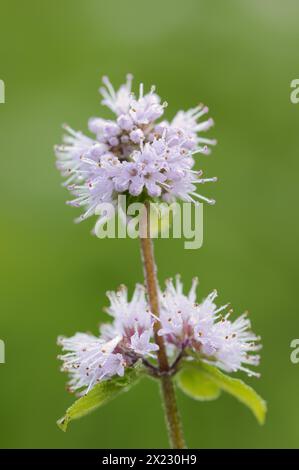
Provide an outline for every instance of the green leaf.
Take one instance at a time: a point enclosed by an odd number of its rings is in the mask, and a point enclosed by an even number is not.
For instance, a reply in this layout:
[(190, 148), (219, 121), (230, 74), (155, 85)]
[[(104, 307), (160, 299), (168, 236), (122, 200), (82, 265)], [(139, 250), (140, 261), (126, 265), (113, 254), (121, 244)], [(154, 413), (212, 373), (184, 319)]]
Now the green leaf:
[(198, 368), (187, 366), (183, 368), (177, 376), (177, 383), (184, 393), (194, 399), (201, 401), (213, 400), (218, 398), (221, 392), (220, 388), (212, 381), (208, 378), (206, 374)]
[(65, 415), (57, 421), (57, 424), (61, 430), (66, 431), (70, 421), (83, 417), (101, 406), (107, 403), (121, 393), (131, 388), (138, 380), (142, 374), (142, 366), (138, 363), (134, 368), (128, 369), (123, 377), (116, 377), (112, 379), (101, 382), (94, 386), (89, 393), (75, 401), (67, 410)]
[(264, 424), (267, 409), (266, 402), (256, 393), (254, 389), (249, 386), (239, 379), (233, 378), (225, 374), (215, 367), (202, 362), (198, 362), (194, 363), (187, 363), (186, 366), (187, 369), (191, 367), (199, 373), (201, 377), (204, 377), (220, 389), (230, 394), (236, 398), (250, 409), (260, 424)]

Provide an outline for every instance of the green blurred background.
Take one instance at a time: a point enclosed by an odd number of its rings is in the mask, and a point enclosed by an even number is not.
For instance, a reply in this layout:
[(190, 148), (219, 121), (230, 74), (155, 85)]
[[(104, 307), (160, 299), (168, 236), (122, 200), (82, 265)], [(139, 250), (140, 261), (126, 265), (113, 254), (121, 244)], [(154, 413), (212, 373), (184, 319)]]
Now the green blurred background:
[(56, 337), (60, 334), (72, 335), (76, 331), (94, 330), (104, 315), (101, 310), (107, 303), (104, 293), (124, 282), (131, 288), (142, 279), (138, 242), (133, 240), (99, 240), (89, 235), (94, 219), (76, 226), (72, 223), (77, 211), (64, 205), (68, 195), (54, 166), (53, 145), (61, 141), (61, 122), (85, 131), (88, 117), (102, 113), (97, 90), (104, 73), (118, 86), (127, 72), (132, 72), (137, 82), (155, 83), (161, 96), (168, 101), (167, 117), (171, 117), (178, 108), (188, 108), (201, 101), (208, 105), (217, 124), (211, 133), (220, 142), (211, 157), (203, 157), (201, 161), (207, 175), (220, 177), (218, 184), (205, 186), (204, 194), (217, 199), (217, 206), (204, 208), (204, 246), (198, 250), (183, 250), (183, 240), (160, 240), (156, 244), (160, 280), (181, 271), (187, 285), (195, 274), (201, 278), (199, 298), (218, 288), (220, 304), (230, 300), (237, 314), (249, 309), (255, 330), (263, 336), (261, 379), (247, 379), (268, 402), (269, 412), (265, 427), (259, 427), (247, 409), (225, 394), (217, 402), (197, 403), (178, 393), (187, 441), (190, 447), (299, 447), (299, 367), (290, 363), (290, 340), (299, 336), (298, 308), (294, 300), (298, 282), (298, 142), (299, 106), (290, 103), (290, 81), (298, 76), (298, 26), (299, 4), (295, 1), (178, 0), (113, 2), (94, 0), (81, 1), (61, 0), (0, 0), (0, 78), (6, 82), (6, 104), (0, 105), (1, 203), (1, 300), (0, 337), (6, 341), (7, 364), (0, 366), (0, 447), (102, 447), (167, 447), (167, 440), (157, 385), (147, 380), (97, 412), (73, 424), (65, 435), (54, 424), (74, 398), (64, 390), (66, 377), (58, 371)]

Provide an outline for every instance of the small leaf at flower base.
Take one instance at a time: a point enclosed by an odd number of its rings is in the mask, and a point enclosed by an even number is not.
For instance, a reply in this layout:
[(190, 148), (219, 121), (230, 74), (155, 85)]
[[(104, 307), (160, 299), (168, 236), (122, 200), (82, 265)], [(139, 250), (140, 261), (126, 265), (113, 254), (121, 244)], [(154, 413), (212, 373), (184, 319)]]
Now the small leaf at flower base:
[(187, 395), (194, 399), (201, 401), (205, 401), (217, 399), (221, 392), (220, 388), (211, 380), (207, 376), (207, 375), (198, 368), (187, 366), (181, 370), (177, 377), (177, 381), (178, 385), (183, 392)]
[(212, 382), (218, 388), (230, 394), (236, 398), (250, 409), (260, 424), (264, 424), (267, 409), (266, 402), (256, 393), (254, 389), (249, 386), (239, 379), (233, 378), (220, 371), (217, 367), (201, 362), (196, 362), (192, 363), (186, 363), (186, 369), (192, 367), (208, 380)]
[(138, 380), (142, 374), (142, 366), (138, 364), (133, 368), (128, 369), (123, 377), (116, 376), (116, 377), (99, 383), (92, 388), (90, 392), (73, 403), (67, 410), (65, 415), (57, 421), (57, 424), (61, 430), (66, 431), (70, 421), (83, 417), (96, 409), (110, 401), (121, 393), (130, 389)]

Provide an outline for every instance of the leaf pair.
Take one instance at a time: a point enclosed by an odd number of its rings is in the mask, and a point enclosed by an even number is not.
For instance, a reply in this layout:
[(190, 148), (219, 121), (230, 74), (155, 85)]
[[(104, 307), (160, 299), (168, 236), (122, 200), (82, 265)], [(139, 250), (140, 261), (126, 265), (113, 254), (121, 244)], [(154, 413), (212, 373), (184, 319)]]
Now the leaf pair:
[(177, 376), (177, 384), (186, 394), (194, 399), (204, 401), (217, 399), (223, 390), (236, 398), (251, 410), (260, 424), (264, 424), (266, 412), (266, 402), (249, 386), (239, 379), (233, 378), (223, 373), (217, 368), (202, 362), (191, 362), (185, 364), (181, 371)]
[[(249, 408), (253, 413), (260, 424), (264, 423), (266, 411), (266, 403), (253, 389), (240, 380), (231, 377), (221, 372), (215, 367), (199, 361), (195, 362), (185, 363), (183, 367), (176, 377), (177, 385), (189, 396), (197, 400), (212, 400), (218, 398), (221, 392), (224, 391), (232, 395)], [(67, 410), (65, 416), (60, 419), (57, 423), (61, 430), (66, 431), (70, 421), (83, 417), (116, 397), (121, 393), (128, 390), (137, 383), (140, 377), (144, 375), (144, 370), (142, 364), (138, 363), (133, 368), (127, 369), (125, 375), (101, 382), (94, 386), (90, 392), (80, 398), (72, 405)]]

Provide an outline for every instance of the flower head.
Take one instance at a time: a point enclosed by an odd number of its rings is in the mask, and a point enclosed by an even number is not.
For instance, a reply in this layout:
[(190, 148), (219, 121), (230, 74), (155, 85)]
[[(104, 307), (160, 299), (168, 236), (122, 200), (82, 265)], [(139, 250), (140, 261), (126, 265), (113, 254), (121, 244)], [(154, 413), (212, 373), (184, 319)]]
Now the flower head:
[(125, 286), (121, 286), (117, 292), (110, 291), (107, 295), (110, 301), (110, 305), (106, 310), (113, 318), (113, 323), (105, 323), (101, 325), (99, 337), (86, 333), (77, 333), (72, 337), (68, 338), (58, 337), (58, 343), (67, 354), (58, 356), (63, 362), (62, 370), (68, 372), (70, 376), (69, 389), (80, 393), (87, 392), (97, 383), (117, 375), (122, 376), (126, 367), (131, 367), (141, 358), (152, 357), (159, 347), (152, 342), (154, 318), (147, 305), (143, 286), (137, 285), (130, 301), (128, 299), (128, 294)]
[[(198, 304), (196, 300), (197, 279), (193, 280), (191, 288), (187, 296), (183, 291), (183, 284), (177, 275), (175, 283), (167, 279), (165, 291), (160, 291), (160, 329), (158, 334), (164, 337), (170, 362), (174, 354), (183, 355), (190, 359), (197, 358), (215, 365), (228, 372), (244, 371), (251, 375), (259, 375), (247, 367), (258, 365), (260, 357), (254, 353), (261, 347), (257, 343), (259, 339), (250, 329), (250, 322), (244, 313), (234, 321), (230, 321), (230, 312), (226, 313), (227, 305), (218, 308), (214, 302), (217, 295), (215, 290)], [(99, 336), (85, 333), (77, 333), (71, 338), (60, 337), (58, 341), (66, 353), (58, 357), (63, 361), (62, 369), (70, 374), (70, 389), (86, 393), (97, 383), (117, 375), (122, 376), (126, 368), (131, 367), (139, 360), (150, 359), (156, 362), (158, 347), (154, 341), (153, 326), (158, 319), (150, 310), (145, 289), (142, 285), (137, 284), (131, 299), (128, 298), (127, 288), (123, 285), (116, 291), (107, 292), (110, 304), (106, 311), (112, 318), (112, 322), (101, 324)]]
[(216, 141), (202, 137), (201, 133), (208, 130), (213, 124), (213, 119), (203, 119), (209, 108), (201, 105), (188, 111), (179, 111), (171, 122), (165, 121), (157, 122), (163, 115), (167, 102), (162, 102), (153, 87), (145, 94), (143, 84), (140, 84), (138, 97), (132, 93), (132, 76), (128, 74), (126, 82), (116, 91), (107, 77), (103, 77), (103, 85), (100, 89), (103, 98), (102, 104), (108, 107), (115, 115), (114, 119), (90, 118), (88, 126), (94, 137), (89, 137), (66, 126), (67, 135), (64, 139), (64, 144), (55, 148), (58, 168), (66, 179), (65, 185), (75, 197), (69, 204), (82, 207), (84, 211), (79, 221), (97, 213), (97, 207), (104, 202), (115, 203), (118, 193), (126, 194), (136, 197), (143, 193), (149, 198), (157, 198), (169, 202), (177, 199), (194, 202), (198, 200), (215, 203), (197, 192), (197, 185), (216, 180), (216, 178), (202, 178), (202, 172), (194, 170), (195, 156), (199, 154), (207, 154)]
[(102, 339), (89, 334), (79, 333), (70, 338), (59, 337), (58, 344), (62, 346), (62, 351), (69, 351), (60, 357), (64, 362), (62, 370), (68, 372), (71, 377), (69, 384), (70, 391), (85, 388), (87, 393), (96, 383), (102, 380), (107, 379), (115, 375), (123, 376), (125, 363), (123, 356), (115, 350), (121, 338), (117, 336), (110, 341), (106, 342)]
[(196, 303), (196, 295), (197, 279), (193, 280), (189, 294), (185, 295), (183, 291), (183, 285), (178, 275), (175, 284), (170, 280), (166, 281), (166, 290), (160, 293), (161, 303), (160, 317), (162, 327), (158, 333), (164, 336), (168, 344), (174, 345), (179, 349), (189, 349), (196, 354), (202, 355), (205, 360), (214, 364), (228, 372), (234, 372), (241, 369), (251, 375), (259, 375), (248, 368), (247, 365), (259, 365), (259, 356), (254, 353), (261, 347), (257, 343), (260, 338), (250, 331), (251, 324), (245, 313), (232, 322), (230, 319), (231, 311), (225, 313), (228, 305), (217, 307), (214, 301), (218, 293), (214, 291), (200, 303)]

